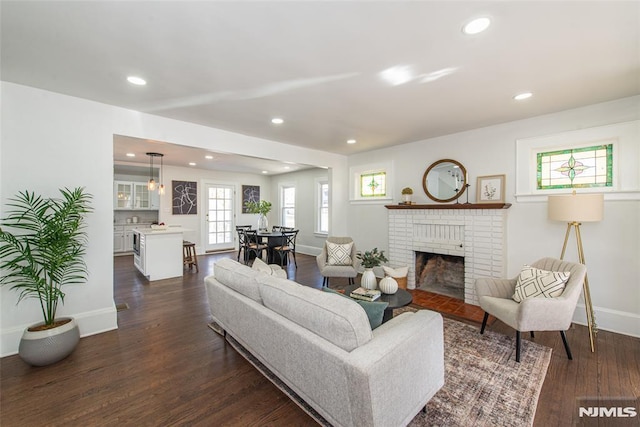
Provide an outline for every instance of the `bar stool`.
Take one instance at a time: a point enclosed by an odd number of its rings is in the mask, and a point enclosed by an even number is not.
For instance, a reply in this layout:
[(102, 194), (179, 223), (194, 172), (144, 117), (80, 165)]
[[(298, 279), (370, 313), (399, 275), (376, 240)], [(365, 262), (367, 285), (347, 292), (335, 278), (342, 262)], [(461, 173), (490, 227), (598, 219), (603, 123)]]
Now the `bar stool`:
[(183, 241), (183, 264), (188, 265), (190, 270), (195, 266), (197, 272), (199, 272), (198, 262), (195, 249), (195, 244), (191, 242), (187, 241)]

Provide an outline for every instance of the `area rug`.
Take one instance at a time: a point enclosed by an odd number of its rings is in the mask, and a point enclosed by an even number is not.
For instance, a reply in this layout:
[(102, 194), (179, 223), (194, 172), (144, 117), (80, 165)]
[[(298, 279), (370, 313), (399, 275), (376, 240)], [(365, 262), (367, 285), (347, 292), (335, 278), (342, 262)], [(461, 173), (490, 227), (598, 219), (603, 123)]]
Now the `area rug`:
[[(533, 424), (537, 402), (551, 356), (551, 349), (527, 340), (522, 341), (521, 363), (515, 362), (515, 345), (513, 337), (487, 331), (481, 336), (477, 327), (444, 317), (445, 381), (445, 386), (428, 402), (426, 415), (421, 412), (408, 424), (413, 427), (430, 426), (529, 426)], [(253, 365), (321, 425), (326, 426), (331, 425), (228, 334), (226, 339)], [(416, 311), (408, 307), (407, 311)]]

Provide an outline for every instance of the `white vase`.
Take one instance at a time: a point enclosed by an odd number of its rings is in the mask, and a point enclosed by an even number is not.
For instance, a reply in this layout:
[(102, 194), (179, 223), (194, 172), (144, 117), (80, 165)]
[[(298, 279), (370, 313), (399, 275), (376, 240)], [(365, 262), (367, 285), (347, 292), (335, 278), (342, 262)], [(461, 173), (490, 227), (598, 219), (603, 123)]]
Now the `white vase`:
[(377, 280), (372, 268), (365, 268), (361, 278), (360, 286), (366, 289), (372, 289), (370, 290), (376, 289), (377, 285)]
[(266, 215), (260, 214), (259, 213), (258, 222), (258, 231), (267, 231), (268, 229), (268, 221)]
[(404, 204), (405, 203), (410, 203), (412, 199), (412, 194), (403, 194), (402, 196)]
[(392, 294), (396, 293), (398, 289), (398, 285), (397, 281), (393, 278), (389, 276), (386, 276), (380, 281), (379, 286), (381, 292), (385, 294)]

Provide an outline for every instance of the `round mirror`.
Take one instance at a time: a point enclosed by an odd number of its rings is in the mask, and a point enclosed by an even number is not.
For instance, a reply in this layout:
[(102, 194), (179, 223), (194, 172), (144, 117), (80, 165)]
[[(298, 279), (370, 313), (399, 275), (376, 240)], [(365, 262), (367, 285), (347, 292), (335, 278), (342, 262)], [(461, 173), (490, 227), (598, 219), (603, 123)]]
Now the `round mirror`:
[(448, 202), (459, 198), (464, 192), (466, 188), (467, 180), (466, 170), (462, 164), (454, 160), (448, 159), (442, 159), (431, 164), (425, 172), (423, 178), (423, 188), (428, 197), (437, 202)]

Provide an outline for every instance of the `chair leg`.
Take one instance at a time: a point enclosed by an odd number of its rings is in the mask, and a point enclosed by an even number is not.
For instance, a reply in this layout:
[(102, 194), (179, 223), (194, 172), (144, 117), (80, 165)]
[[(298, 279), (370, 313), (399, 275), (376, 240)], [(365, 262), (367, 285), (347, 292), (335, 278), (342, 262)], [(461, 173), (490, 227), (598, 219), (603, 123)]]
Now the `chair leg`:
[(565, 331), (560, 331), (560, 332), (568, 359), (571, 360), (573, 360), (571, 351), (567, 340), (566, 337)]
[(293, 256), (294, 260), (294, 263), (297, 270), (297, 262), (296, 255), (295, 251), (292, 251)]
[(480, 332), (480, 334), (483, 334), (488, 320), (489, 313), (485, 311), (482, 324)]
[(521, 335), (520, 331), (516, 331), (516, 362), (520, 363), (521, 345)]
[(534, 333), (534, 331), (530, 331), (530, 336), (531, 338), (535, 338)]

